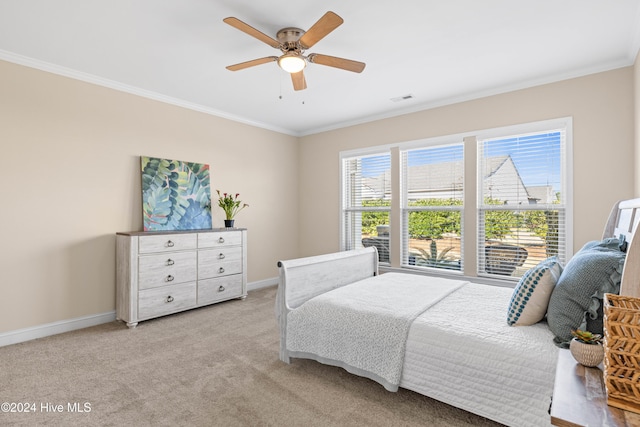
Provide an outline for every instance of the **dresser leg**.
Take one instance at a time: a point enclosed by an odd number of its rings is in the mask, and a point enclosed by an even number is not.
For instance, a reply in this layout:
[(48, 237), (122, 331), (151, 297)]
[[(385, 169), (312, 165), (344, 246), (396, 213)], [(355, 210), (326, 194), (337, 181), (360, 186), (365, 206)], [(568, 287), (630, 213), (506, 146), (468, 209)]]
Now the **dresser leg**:
[(127, 322), (127, 327), (130, 329), (132, 329), (136, 327), (138, 323), (139, 322)]

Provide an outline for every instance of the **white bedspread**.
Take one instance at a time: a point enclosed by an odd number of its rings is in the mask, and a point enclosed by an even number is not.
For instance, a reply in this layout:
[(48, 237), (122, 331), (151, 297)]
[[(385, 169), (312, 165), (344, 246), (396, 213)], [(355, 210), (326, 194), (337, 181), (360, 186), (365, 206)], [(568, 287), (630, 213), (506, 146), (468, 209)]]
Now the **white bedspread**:
[(558, 349), (553, 343), (553, 335), (544, 322), (529, 326), (510, 327), (506, 322), (507, 309), (513, 289), (471, 283), (445, 298), (422, 315), (416, 318), (408, 335), (404, 369), (400, 386), (420, 393), (510, 426), (524, 427), (550, 425), (549, 409), (554, 381)]
[(323, 363), (342, 367), (351, 372), (375, 380), (391, 391), (396, 391), (400, 382), (404, 360), (406, 339), (413, 320), (426, 310), (469, 282), (464, 281), (434, 278), (427, 280), (416, 280), (417, 275), (388, 273), (381, 276), (372, 277), (331, 291), (307, 301), (287, 315), (286, 341), (290, 356), (315, 359)]

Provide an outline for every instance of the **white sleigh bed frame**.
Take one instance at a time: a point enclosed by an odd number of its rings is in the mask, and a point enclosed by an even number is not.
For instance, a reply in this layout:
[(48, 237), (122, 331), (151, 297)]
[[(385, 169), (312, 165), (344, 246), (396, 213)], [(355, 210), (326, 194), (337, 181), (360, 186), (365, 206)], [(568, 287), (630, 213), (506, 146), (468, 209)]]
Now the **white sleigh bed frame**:
[[(447, 385), (448, 377), (441, 375), (444, 368), (436, 359), (446, 359), (448, 363), (467, 363), (466, 359), (456, 362), (460, 347), (456, 337), (447, 337), (448, 331), (456, 335), (455, 322), (438, 329), (438, 319), (447, 319), (452, 310), (439, 309), (436, 303), (433, 314), (428, 308), (429, 315), (415, 320), (408, 335), (404, 369), (399, 386), (409, 389), (460, 408), (508, 425), (521, 426), (550, 425), (549, 408), (558, 349), (551, 343), (552, 335), (544, 322), (531, 326), (505, 328), (520, 333), (531, 334), (533, 344), (539, 344), (544, 357), (537, 357), (540, 372), (522, 373), (523, 377), (501, 377), (501, 373), (513, 369), (510, 357), (511, 344), (491, 349), (492, 337), (482, 338), (481, 345), (488, 346), (486, 351), (505, 356), (480, 361), (478, 366), (455, 365), (456, 375), (465, 378), (464, 369), (471, 373), (482, 371), (487, 377), (467, 378), (457, 391)], [(280, 333), (280, 359), (288, 364), (295, 357), (309, 358), (338, 366), (343, 364), (289, 350), (287, 346), (288, 316), (308, 301), (325, 293), (378, 275), (378, 256), (375, 247), (278, 262), (280, 279), (276, 301), (276, 312)], [(628, 243), (626, 259), (619, 294), (640, 297), (640, 239), (632, 239), (640, 219), (640, 198), (618, 202), (613, 208), (604, 229), (602, 238), (625, 236)], [(511, 293), (512, 289), (473, 284), (468, 292), (477, 289)], [(506, 305), (492, 320), (501, 329), (506, 326)], [(492, 401), (496, 380), (501, 390), (506, 388), (502, 382), (511, 383), (502, 396), (498, 396)], [(419, 356), (425, 345), (428, 349), (439, 347), (437, 355)], [(532, 395), (534, 405), (518, 394), (521, 388), (524, 396)], [(422, 378), (424, 371), (428, 371), (429, 378)], [(475, 305), (492, 304), (490, 300)], [(434, 280), (420, 275), (421, 280)], [(496, 329), (494, 335), (504, 334)], [(348, 371), (359, 374), (358, 372), (345, 367)], [(492, 331), (490, 324), (485, 330)]]

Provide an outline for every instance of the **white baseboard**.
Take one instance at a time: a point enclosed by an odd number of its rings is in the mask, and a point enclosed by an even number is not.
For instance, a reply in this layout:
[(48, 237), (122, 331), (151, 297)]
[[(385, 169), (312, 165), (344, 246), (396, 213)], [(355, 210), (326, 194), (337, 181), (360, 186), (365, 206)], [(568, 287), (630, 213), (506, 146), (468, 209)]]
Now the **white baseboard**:
[(276, 277), (274, 278), (266, 279), (249, 283), (247, 285), (247, 289), (248, 291), (255, 290), (271, 286), (277, 285), (279, 281), (280, 280)]
[[(72, 331), (114, 321), (116, 317), (115, 311), (105, 313), (87, 316), (50, 323), (3, 333), (0, 333), (0, 347), (19, 343), (35, 339)], [(278, 277), (252, 282), (247, 284), (247, 291), (260, 289), (278, 284)]]
[(49, 336), (84, 328), (110, 322), (116, 319), (115, 310), (107, 313), (86, 316), (73, 319), (65, 320), (28, 328), (21, 329), (0, 334), (0, 347)]

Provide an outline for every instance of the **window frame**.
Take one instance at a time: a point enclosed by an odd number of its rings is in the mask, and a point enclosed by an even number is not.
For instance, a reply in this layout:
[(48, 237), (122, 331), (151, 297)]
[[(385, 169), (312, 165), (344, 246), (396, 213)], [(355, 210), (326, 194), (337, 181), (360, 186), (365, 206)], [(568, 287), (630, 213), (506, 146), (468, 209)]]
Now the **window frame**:
[[(476, 145), (477, 204), (475, 208), (476, 228), (476, 238), (480, 239), (481, 223), (481, 213), (491, 211), (533, 211), (558, 210), (563, 212), (564, 228), (564, 238), (557, 249), (561, 251), (561, 262), (566, 262), (573, 255), (573, 200), (572, 161), (573, 157), (572, 146), (572, 117), (563, 118), (497, 128), (475, 133), (474, 134)], [(541, 133), (557, 131), (562, 131), (564, 140), (560, 152), (560, 192), (564, 198), (563, 203), (557, 206), (553, 205), (512, 205), (498, 206), (489, 209), (483, 202), (483, 184), (482, 151), (483, 141), (526, 136)], [(484, 271), (482, 267), (486, 260), (485, 255), (478, 242), (476, 246), (476, 259), (477, 263), (474, 276), (479, 277), (485, 277), (507, 281), (518, 281), (520, 276), (502, 276)]]
[(340, 163), (340, 173), (339, 234), (340, 250), (346, 250), (344, 214), (344, 182), (343, 159), (362, 156), (391, 153), (391, 208), (389, 214), (391, 227), (390, 232), (390, 262), (389, 266), (381, 265), (382, 271), (412, 271), (416, 273), (449, 277), (460, 277), (460, 272), (451, 270), (419, 267), (412, 266), (402, 262), (405, 243), (408, 236), (404, 236), (406, 199), (401, 184), (402, 176), (401, 151), (464, 141), (464, 185), (463, 208), (461, 212), (461, 238), (463, 242), (463, 264), (462, 275), (472, 279), (476, 282), (507, 286), (513, 286), (517, 277), (500, 277), (479, 275), (477, 266), (483, 257), (478, 251), (479, 209), (480, 186), (482, 185), (477, 141), (558, 129), (564, 129), (565, 137), (564, 156), (561, 160), (562, 192), (566, 195), (565, 210), (565, 235), (564, 244), (566, 261), (573, 255), (573, 150), (572, 117), (559, 118), (506, 126), (422, 139), (344, 151), (339, 153)]
[[(345, 162), (352, 159), (356, 159), (360, 160), (364, 158), (378, 156), (389, 155), (390, 162), (393, 162), (393, 157), (390, 152), (390, 145), (378, 147), (372, 147), (365, 149), (340, 152), (340, 243), (340, 250), (343, 251), (363, 247), (362, 242), (356, 243), (347, 239), (347, 232), (350, 226), (346, 220), (346, 215), (359, 212), (388, 212), (389, 219), (391, 222), (392, 214), (392, 206), (384, 207), (350, 207), (345, 206), (346, 196), (347, 196)], [(380, 261), (380, 265), (389, 265), (390, 262)], [(389, 243), (391, 240), (391, 231), (389, 234)], [(393, 171), (390, 174), (393, 180)], [(393, 196), (393, 188), (390, 195)], [(390, 164), (391, 172), (393, 169)], [(355, 234), (351, 231), (350, 235)]]
[[(464, 270), (464, 211), (466, 199), (465, 195), (466, 191), (464, 179), (466, 174), (465, 167), (465, 148), (463, 138), (444, 137), (435, 139), (418, 141), (403, 145), (400, 149), (400, 191), (401, 239), (401, 251), (400, 266), (404, 268), (435, 271), (443, 271), (455, 275), (461, 275)], [(458, 190), (461, 194), (461, 205), (410, 206), (409, 201), (409, 153), (413, 151), (426, 150), (449, 149), (458, 146), (461, 150), (462, 173), (463, 177), (462, 188)], [(452, 211), (460, 213), (460, 250), (459, 269), (448, 267), (421, 266), (411, 262), (409, 227), (410, 214), (414, 212), (443, 212)]]

